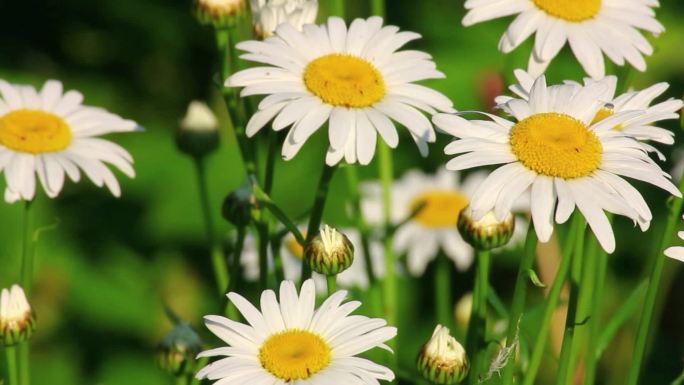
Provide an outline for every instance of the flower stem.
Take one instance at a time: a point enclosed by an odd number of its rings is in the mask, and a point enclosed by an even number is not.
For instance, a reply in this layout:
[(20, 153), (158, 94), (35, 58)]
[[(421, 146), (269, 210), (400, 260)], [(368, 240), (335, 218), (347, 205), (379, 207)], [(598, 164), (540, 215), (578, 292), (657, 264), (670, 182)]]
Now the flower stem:
[(264, 192), (269, 195), (271, 194), (273, 183), (276, 157), (278, 153), (279, 139), (278, 141), (279, 133), (273, 131), (269, 131), (268, 136), (268, 149), (266, 163), (265, 167), (264, 182)]
[[(652, 320), (659, 286), (665, 263), (666, 258), (662, 251), (670, 244), (683, 202), (681, 198), (672, 197), (669, 206), (669, 212), (665, 228), (662, 233), (662, 237), (653, 257), (654, 263), (649, 277), (646, 297), (642, 311), (635, 343), (635, 346), (631, 364), (629, 368), (627, 385), (636, 385), (639, 379), (640, 374), (646, 350)], [(684, 189), (684, 177), (680, 177), (679, 190)]]
[[(515, 343), (524, 309), (528, 282), (529, 278), (529, 272), (533, 265), (536, 252), (537, 238), (532, 222), (530, 222), (525, 243), (525, 252), (522, 260), (520, 264), (515, 286), (509, 320), (506, 341), (506, 348), (510, 348)], [(504, 368), (502, 384), (506, 385), (513, 384), (514, 371), (515, 365), (511, 362), (515, 359), (509, 359)]]
[(575, 335), (575, 328), (581, 321), (578, 317), (578, 303), (580, 291), (580, 284), (582, 272), (584, 248), (583, 244), (584, 240), (584, 226), (582, 225), (581, 230), (575, 234), (575, 243), (571, 260), (570, 285), (570, 292), (568, 308), (566, 319), (564, 336), (562, 344), (556, 381), (556, 385), (570, 384), (573, 374), (571, 362)]
[(374, 286), (376, 278), (373, 270), (373, 266), (370, 252), (369, 239), (369, 230), (364, 218), (361, 206), (361, 198), (359, 192), (358, 172), (355, 166), (350, 165), (344, 168), (346, 172), (348, 191), (348, 195), (352, 204), (353, 214), (357, 229), (359, 230), (361, 239), (361, 245), (369, 283), (369, 286)]
[(589, 321), (589, 332), (586, 363), (585, 368), (585, 385), (593, 385), (595, 382), (595, 375), (600, 355), (596, 353), (598, 339), (601, 331), (600, 319), (600, 310), (602, 306), (603, 290), (605, 282), (608, 262), (607, 253), (597, 246), (597, 250), (595, 254), (588, 253), (588, 258), (596, 258), (596, 269), (594, 285), (591, 295), (591, 318)]
[(21, 272), (21, 286), (28, 297), (29, 297), (32, 289), (33, 267), (33, 234), (32, 211), (33, 202), (30, 200), (25, 201), (23, 216), (23, 242), (22, 249)]
[(385, 7), (385, 0), (371, 0), (371, 14), (376, 16), (385, 17), (386, 10)]
[(386, 231), (384, 239), (385, 275), (383, 291), (385, 310), (385, 315), (389, 325), (397, 326), (397, 287), (395, 267), (395, 257), (393, 247), (393, 233), (389, 230), (392, 224), (391, 211), (392, 206), (391, 197), (391, 191), (394, 171), (392, 155), (390, 149), (384, 142), (380, 142), (378, 146), (379, 160), (379, 172), (382, 189), (382, 193), (383, 207), (382, 205), (384, 227)]
[(337, 288), (336, 277), (336, 275), (327, 275), (326, 278), (327, 285), (328, 295), (329, 296), (336, 292)]
[(542, 320), (532, 352), (526, 375), (524, 379), (523, 385), (533, 385), (544, 355), (552, 316), (557, 306), (562, 288), (564, 284), (570, 268), (571, 257), (576, 240), (584, 226), (583, 220), (580, 214), (574, 213), (570, 227), (570, 231), (566, 240), (561, 259), (556, 276), (549, 291), (543, 313)]
[(490, 265), (490, 251), (478, 250), (476, 255), (477, 263), (475, 275), (475, 281), (473, 293), (473, 302), (466, 340), (466, 352), (472, 357), (472, 363), (469, 376), (469, 384), (477, 384), (486, 356), (486, 319), (487, 309), (488, 281)]
[(18, 375), (17, 356), (17, 350), (16, 346), (6, 346), (5, 348), (7, 367), (8, 385), (18, 385), (19, 383)]
[(274, 270), (276, 282), (276, 285), (285, 279), (284, 271), (284, 267), (281, 253), (280, 249), (281, 249), (282, 238), (275, 236), (271, 238), (271, 251), (273, 256)]
[(437, 266), (435, 270), (435, 276), (434, 280), (437, 322), (448, 327), (451, 323), (450, 321), (452, 312), (451, 279), (451, 263), (444, 253), (440, 253), (437, 257)]
[[(324, 165), (319, 181), (319, 182), (307, 229), (306, 240), (309, 241), (318, 234), (321, 223), (326, 200), (328, 193), (329, 185), (335, 170), (336, 170), (336, 166), (332, 166)], [(301, 276), (302, 282), (311, 277), (311, 270), (307, 263), (302, 263), (302, 272)]]
[(345, 2), (348, 0), (331, 0), (331, 15), (341, 17), (343, 20), (345, 17)]
[[(246, 235), (246, 227), (242, 226), (237, 226), (237, 238), (233, 250), (231, 272), (229, 291), (235, 291), (238, 285), (240, 279), (241, 257)], [(227, 300), (225, 312), (231, 320), (236, 320), (240, 317), (234, 305), (229, 301)]]
[(220, 296), (224, 295), (229, 285), (229, 271), (227, 265), (226, 258), (220, 243), (216, 238), (216, 236), (213, 219), (211, 213), (211, 209), (209, 195), (207, 185), (205, 158), (195, 157), (194, 160), (196, 171), (202, 213), (204, 221), (206, 236), (210, 248), (211, 258), (211, 263), (214, 274), (217, 287)]
[(262, 223), (264, 222), (256, 224), (258, 235), (259, 249), (258, 247), (259, 259), (259, 269), (260, 285), (263, 291), (268, 287), (268, 280), (269, 268), (268, 253), (270, 240), (269, 235), (269, 228), (268, 223)]

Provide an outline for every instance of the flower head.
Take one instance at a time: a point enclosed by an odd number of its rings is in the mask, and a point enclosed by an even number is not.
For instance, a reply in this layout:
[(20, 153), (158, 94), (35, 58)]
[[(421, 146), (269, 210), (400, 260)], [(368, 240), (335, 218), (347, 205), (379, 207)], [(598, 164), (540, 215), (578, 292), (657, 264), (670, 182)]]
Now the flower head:
[[(436, 257), (440, 249), (454, 262), (456, 268), (461, 271), (468, 269), (472, 263), (474, 255), (473, 249), (460, 235), (457, 226), (462, 209), (468, 205), (476, 189), (487, 177), (486, 172), (476, 172), (465, 176), (441, 168), (434, 174), (428, 174), (418, 170), (411, 170), (393, 183), (392, 190), (392, 222), (396, 224), (403, 223), (397, 230), (394, 239), (394, 248), (399, 253), (406, 253), (409, 273), (416, 276), (422, 275), (430, 261)], [(382, 197), (381, 186), (375, 182), (362, 185), (364, 196), (362, 204), (365, 219), (371, 224), (380, 224), (382, 220)], [(516, 210), (527, 210), (527, 203), (519, 205), (517, 201)], [(517, 232), (516, 237), (522, 234)], [(520, 228), (525, 228), (524, 223)]]
[(135, 175), (132, 165), (132, 157), (124, 148), (97, 136), (115, 132), (131, 132), (136, 130), (137, 124), (99, 108), (82, 105), (83, 97), (80, 92), (72, 90), (63, 93), (62, 82), (53, 80), (47, 81), (40, 92), (31, 86), (10, 84), (0, 79), (0, 171), (4, 171), (6, 181), (5, 200), (10, 203), (19, 200), (33, 200), (36, 188), (36, 174), (48, 197), (54, 198), (61, 192), (66, 175), (74, 182), (80, 181), (80, 169), (99, 187), (106, 186), (117, 198), (121, 193), (120, 187), (114, 175), (104, 164), (111, 164), (131, 178)]
[(220, 316), (205, 316), (205, 325), (228, 345), (203, 352), (199, 356), (225, 356), (198, 371), (197, 378), (218, 381), (222, 384), (253, 382), (280, 385), (303, 382), (314, 384), (339, 383), (377, 384), (378, 380), (393, 381), (394, 375), (392, 371), (369, 360), (355, 356), (375, 347), (388, 348), (383, 344), (396, 335), (396, 328), (387, 326), (384, 320), (349, 314), (362, 304), (356, 301), (342, 304), (346, 291), (338, 291), (325, 300), (319, 309), (315, 309), (315, 289), (313, 281), (309, 279), (302, 284), (301, 292), (298, 294), (292, 281), (282, 281), (280, 288), (280, 302), (272, 290), (262, 291), (260, 311), (237, 293), (229, 293), (228, 297), (250, 324), (242, 324)]
[(188, 155), (200, 157), (204, 156), (218, 148), (219, 142), (219, 124), (218, 120), (206, 103), (198, 101), (192, 101), (189, 105), (186, 114), (180, 123), (176, 133), (176, 142), (179, 149)]
[(257, 37), (261, 39), (267, 38), (273, 36), (277, 27), (282, 23), (288, 23), (301, 32), (304, 24), (311, 24), (315, 23), (318, 10), (318, 4), (317, 0), (250, 0), (254, 31)]
[[(597, 82), (604, 86), (603, 91), (597, 98), (603, 104), (591, 122), (596, 123), (619, 112), (632, 111), (639, 111), (643, 113), (611, 128), (639, 141), (647, 151), (656, 153), (661, 161), (666, 159), (655, 147), (643, 141), (653, 141), (665, 144), (674, 144), (674, 133), (664, 128), (653, 126), (655, 123), (666, 120), (679, 118), (679, 112), (684, 104), (681, 99), (670, 98), (664, 101), (654, 104), (654, 100), (663, 94), (669, 87), (668, 83), (659, 83), (638, 91), (631, 91), (615, 96), (617, 85), (617, 76), (608, 76), (598, 81), (588, 78), (584, 78), (584, 87)], [(514, 71), (519, 84), (511, 85), (510, 90), (522, 99), (529, 100), (530, 90), (535, 80), (531, 75), (521, 70)], [(499, 96), (496, 100), (500, 108), (508, 113), (512, 114), (506, 103), (514, 98), (507, 96)], [(582, 87), (579, 83), (572, 82), (566, 82), (566, 84)]]
[(437, 325), (434, 330), (431, 338), (424, 346), (418, 356), (417, 363), (418, 369), (425, 378), (434, 383), (442, 385), (449, 385), (457, 383), (463, 380), (468, 373), (469, 365), (465, 350), (459, 342), (449, 334), (449, 329), (441, 325)]
[(436, 141), (436, 134), (429, 120), (420, 112), (453, 111), (451, 101), (442, 94), (412, 82), (444, 77), (427, 54), (417, 51), (397, 51), (402, 45), (421, 36), (411, 32), (399, 32), (396, 26), (382, 26), (382, 18), (355, 19), (348, 28), (342, 19), (332, 16), (325, 25), (305, 25), (302, 33), (290, 24), (283, 23), (276, 29), (275, 36), (264, 41), (248, 41), (239, 43), (236, 47), (247, 52), (242, 58), (267, 65), (237, 72), (226, 81), (226, 87), (244, 87), (241, 96), (267, 95), (259, 105), (259, 109), (251, 118), (246, 127), (247, 135), (253, 136), (273, 119), (272, 128), (277, 131), (291, 127), (283, 144), (282, 155), (287, 160), (292, 159), (311, 135), (327, 123), (329, 146), (326, 161), (328, 165), (338, 164), (343, 158), (349, 163), (369, 164), (374, 155), (378, 134), (392, 149), (398, 145), (399, 137), (392, 119), (407, 127), (422, 155), (428, 154), (428, 143)]
[(13, 345), (28, 340), (33, 332), (35, 325), (35, 315), (28, 301), (22, 288), (18, 285), (14, 285), (9, 289), (3, 289), (0, 293), (0, 344), (6, 346)]
[(605, 91), (605, 84), (595, 83), (580, 87), (572, 84), (547, 87), (544, 76), (535, 80), (528, 99), (511, 99), (505, 103), (516, 122), (483, 113), (492, 120), (466, 120), (456, 115), (439, 114), (432, 118), (438, 127), (458, 138), (445, 148), (445, 154), (457, 156), (446, 165), (449, 170), (459, 170), (488, 165), (503, 165), (490, 174), (475, 192), (470, 204), (476, 221), (493, 209), (497, 220), (502, 220), (509, 212), (512, 204), (521, 194), (529, 190), (532, 218), (539, 241), (546, 242), (551, 237), (554, 222), (564, 223), (577, 206), (605, 250), (612, 253), (616, 245), (611, 226), (603, 212), (604, 210), (631, 218), (645, 230), (649, 226), (652, 215), (641, 194), (621, 176), (638, 179), (662, 188), (676, 196), (682, 195), (661, 169), (649, 158), (647, 153), (635, 139), (626, 136), (612, 128), (644, 114), (639, 111), (620, 112), (594, 123), (594, 118), (604, 104), (599, 98)]
[(535, 76), (541, 75), (551, 61), (567, 43), (586, 73), (599, 80), (605, 73), (603, 54), (618, 65), (624, 65), (625, 61), (640, 71), (645, 71), (646, 65), (643, 55), (652, 55), (653, 49), (649, 42), (642, 36), (639, 30), (643, 30), (656, 36), (665, 30), (654, 16), (653, 7), (658, 5), (656, 1), (574, 0), (466, 0), (465, 7), (468, 11), (462, 22), (466, 26), (510, 15), (517, 15), (499, 42), (499, 50), (505, 53), (511, 52), (533, 34), (537, 33), (533, 50), (530, 56), (528, 69)]
[(350, 267), (354, 258), (354, 246), (344, 233), (342, 233), (331, 227), (324, 225), (316, 236), (307, 242), (304, 252), (304, 258), (314, 272), (326, 275), (337, 275)]
[(515, 227), (515, 217), (510, 213), (501, 220), (497, 219), (493, 212), (486, 213), (480, 220), (475, 221), (472, 216), (472, 211), (469, 207), (465, 207), (459, 215), (458, 228), (461, 235), (471, 246), (480, 250), (488, 250), (503, 246), (509, 242), (514, 233)]
[(247, 6), (247, 0), (194, 0), (196, 16), (200, 23), (208, 25), (213, 25), (219, 27), (225, 27), (235, 24), (238, 18), (244, 14)]

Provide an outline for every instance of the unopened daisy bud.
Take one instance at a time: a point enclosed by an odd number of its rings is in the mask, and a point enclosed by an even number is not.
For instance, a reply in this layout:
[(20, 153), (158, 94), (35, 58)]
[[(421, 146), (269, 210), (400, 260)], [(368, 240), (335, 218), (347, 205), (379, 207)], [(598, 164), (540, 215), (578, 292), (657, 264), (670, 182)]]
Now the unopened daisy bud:
[(275, 29), (279, 24), (287, 22), (297, 29), (301, 31), (304, 24), (310, 24), (315, 22), (318, 10), (318, 5), (317, 0), (250, 0), (252, 15), (254, 32), (258, 39), (264, 39), (273, 36)]
[(179, 149), (186, 154), (197, 157), (202, 157), (215, 150), (219, 144), (219, 133), (218, 129), (219, 125), (218, 120), (211, 110), (205, 103), (198, 101), (193, 101), (189, 105), (185, 116), (180, 123), (176, 133), (176, 142)]
[(222, 214), (225, 219), (236, 226), (241, 227), (247, 226), (251, 221), (253, 210), (257, 207), (256, 198), (250, 185), (246, 184), (232, 192), (225, 198), (222, 207)]
[(179, 323), (163, 338), (157, 349), (157, 362), (160, 368), (169, 373), (175, 376), (180, 376), (194, 373), (196, 364), (195, 358), (202, 349), (202, 343), (199, 336), (189, 324), (185, 323)]
[(466, 330), (470, 319), (472, 307), (473, 299), (472, 292), (467, 292), (459, 299), (454, 308), (454, 318), (458, 327), (462, 330)]
[(354, 246), (346, 235), (329, 226), (325, 225), (316, 236), (307, 242), (304, 251), (304, 258), (314, 272), (326, 275), (336, 275), (344, 271), (352, 264), (354, 255)]
[(246, 13), (246, 0), (194, 0), (195, 11), (195, 15), (199, 22), (204, 25), (212, 25), (216, 27), (223, 28), (235, 25), (238, 20)]
[(35, 327), (35, 315), (28, 301), (22, 288), (18, 285), (14, 285), (9, 289), (2, 289), (0, 296), (0, 343), (4, 346), (8, 346), (23, 342), (29, 339)]
[(459, 342), (449, 334), (449, 329), (441, 325), (437, 325), (429, 341), (424, 345), (417, 358), (417, 366), (424, 378), (436, 384), (445, 385), (455, 384), (463, 380), (468, 373), (469, 365), (465, 350)]
[(483, 250), (488, 250), (502, 246), (508, 243), (512, 236), (515, 228), (515, 217), (510, 213), (501, 221), (498, 220), (493, 212), (489, 212), (478, 221), (474, 220), (470, 207), (466, 207), (460, 212), (458, 223), (458, 229), (463, 239), (476, 249)]

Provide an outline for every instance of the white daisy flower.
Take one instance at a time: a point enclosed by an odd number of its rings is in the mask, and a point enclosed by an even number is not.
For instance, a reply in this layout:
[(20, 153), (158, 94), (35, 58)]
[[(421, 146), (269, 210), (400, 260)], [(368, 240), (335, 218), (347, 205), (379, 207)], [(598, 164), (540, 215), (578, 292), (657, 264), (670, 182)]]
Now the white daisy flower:
[[(674, 246), (666, 249), (664, 252), (665, 255), (671, 258), (684, 262), (684, 247), (680, 246)], [(678, 233), (678, 237), (683, 240), (684, 240), (684, 231), (679, 231)]]
[(335, 165), (344, 158), (347, 163), (369, 164), (374, 155), (378, 134), (392, 149), (398, 145), (399, 137), (392, 119), (407, 128), (423, 155), (428, 153), (428, 143), (436, 141), (436, 135), (432, 125), (420, 110), (430, 113), (453, 111), (451, 101), (442, 94), (412, 82), (443, 77), (428, 54), (414, 50), (397, 51), (401, 46), (421, 36), (412, 32), (399, 32), (396, 26), (382, 26), (382, 18), (355, 19), (348, 30), (342, 18), (331, 17), (325, 25), (305, 25), (301, 33), (289, 24), (282, 24), (277, 28), (275, 36), (264, 41), (240, 42), (236, 47), (247, 52), (241, 58), (268, 65), (248, 69), (234, 74), (225, 82), (228, 87), (244, 87), (241, 96), (267, 95), (259, 105), (259, 110), (251, 118), (246, 128), (247, 136), (252, 136), (273, 119), (272, 128), (277, 131), (291, 126), (283, 146), (282, 155), (287, 160), (292, 159), (311, 135), (327, 123), (330, 145), (326, 159), (327, 165)]
[(250, 0), (254, 30), (256, 35), (262, 39), (273, 36), (276, 29), (280, 24), (286, 22), (292, 25), (298, 30), (302, 30), (303, 25), (315, 23), (318, 10), (318, 4), (317, 0)]
[[(351, 228), (346, 228), (341, 230), (349, 239), (354, 246), (355, 254), (352, 264), (348, 269), (337, 275), (337, 285), (342, 288), (355, 288), (367, 289), (369, 284), (361, 240), (361, 236), (358, 230)], [(303, 249), (292, 234), (288, 234), (284, 239), (280, 250), (285, 279), (296, 281), (300, 280)], [(255, 237), (248, 235), (245, 241), (242, 257), (243, 274), (248, 281), (256, 281), (259, 277), (259, 261), (258, 248)], [(379, 242), (370, 240), (369, 244), (372, 266), (375, 276), (379, 278), (384, 277), (384, 263), (382, 246)], [(317, 287), (322, 293), (326, 293), (326, 284), (325, 277), (318, 274), (313, 275)], [(305, 233), (306, 229), (299, 229)], [(272, 259), (269, 253), (269, 260)]]
[[(441, 249), (454, 263), (458, 270), (464, 271), (470, 267), (473, 261), (474, 250), (459, 234), (457, 224), (460, 211), (467, 206), (477, 187), (487, 178), (487, 173), (483, 172), (472, 173), (461, 180), (459, 174), (450, 172), (442, 168), (435, 174), (426, 174), (418, 170), (412, 170), (394, 182), (391, 189), (392, 215), (392, 223), (397, 224), (409, 217), (419, 205), (425, 204), (423, 208), (409, 221), (398, 228), (394, 236), (394, 248), (396, 252), (402, 254), (406, 253), (408, 269), (412, 275), (419, 276), (423, 274), (429, 262), (433, 260)], [(362, 206), (364, 217), (370, 224), (379, 225), (383, 222), (382, 205), (382, 188), (377, 182), (362, 184), (363, 195)], [(516, 223), (516, 232), (514, 238), (524, 237), (525, 224)]]
[(644, 114), (640, 111), (623, 111), (594, 123), (593, 119), (604, 105), (600, 98), (605, 92), (605, 84), (593, 83), (586, 86), (562, 85), (547, 87), (544, 76), (536, 80), (531, 89), (529, 99), (511, 99), (506, 104), (516, 123), (485, 113), (491, 120), (466, 120), (458, 115), (438, 114), (432, 119), (438, 127), (458, 138), (445, 148), (445, 154), (458, 155), (447, 164), (449, 170), (460, 170), (489, 165), (504, 165), (492, 172), (474, 194), (471, 203), (475, 218), (481, 217), (493, 209), (498, 218), (503, 218), (519, 195), (529, 190), (532, 218), (539, 241), (546, 242), (551, 237), (554, 222), (561, 223), (566, 222), (576, 205), (607, 252), (614, 252), (615, 242), (611, 225), (604, 214), (604, 210), (629, 217), (640, 224), (642, 230), (648, 228), (652, 216), (648, 206), (639, 192), (620, 176), (625, 176), (655, 185), (678, 197), (682, 195), (661, 169), (650, 159), (640, 143), (612, 128)]
[(220, 385), (243, 384), (266, 384), (270, 385), (303, 384), (319, 385), (328, 384), (378, 384), (378, 380), (390, 381), (394, 379), (393, 371), (356, 355), (376, 347), (390, 350), (384, 343), (396, 336), (396, 328), (387, 326), (385, 320), (350, 314), (362, 304), (358, 300), (342, 304), (346, 295), (346, 291), (338, 291), (325, 300), (319, 308), (315, 309), (315, 290), (313, 280), (306, 280), (298, 296), (293, 281), (282, 281), (280, 288), (280, 303), (271, 289), (262, 292), (259, 310), (240, 295), (231, 292), (227, 296), (242, 314), (249, 324), (242, 324), (221, 316), (210, 315), (205, 317), (206, 327), (229, 345), (200, 353), (199, 357), (225, 356), (197, 372), (197, 379), (209, 379)]
[(593, 78), (600, 79), (605, 73), (603, 54), (618, 65), (624, 65), (625, 61), (640, 71), (647, 69), (643, 55), (652, 55), (654, 49), (638, 30), (649, 32), (655, 36), (664, 31), (664, 27), (658, 21), (652, 8), (658, 6), (658, 0), (481, 0), (465, 0), (465, 7), (468, 11), (461, 23), (466, 26), (506, 16), (518, 15), (499, 41), (499, 51), (506, 53), (511, 52), (536, 32), (535, 44), (529, 60), (528, 70), (537, 76), (542, 74), (550, 62), (567, 43), (586, 73)]
[(36, 189), (36, 174), (47, 195), (51, 198), (57, 197), (63, 186), (66, 174), (74, 183), (80, 180), (80, 169), (99, 187), (106, 185), (115, 197), (120, 196), (120, 187), (113, 173), (104, 164), (111, 164), (130, 177), (134, 177), (131, 155), (123, 148), (98, 136), (114, 132), (132, 132), (138, 127), (135, 122), (123, 119), (100, 108), (82, 105), (83, 97), (80, 92), (72, 90), (63, 93), (62, 83), (54, 80), (47, 81), (40, 92), (30, 85), (12, 85), (0, 79), (0, 171), (4, 171), (7, 187), (5, 194), (5, 201), (32, 200)]
[[(594, 123), (611, 116), (617, 112), (632, 111), (643, 111), (642, 115), (633, 118), (613, 127), (614, 130), (620, 131), (625, 135), (640, 141), (653, 141), (665, 144), (674, 144), (674, 134), (671, 130), (651, 125), (660, 121), (679, 118), (679, 112), (684, 104), (680, 99), (671, 98), (659, 103), (652, 105), (653, 101), (660, 96), (669, 88), (669, 84), (665, 82), (659, 83), (639, 91), (630, 91), (616, 97), (617, 76), (608, 76), (601, 80), (595, 81), (589, 78), (584, 78), (584, 86), (597, 82), (602, 83), (605, 87), (603, 93), (597, 97), (604, 105), (593, 119)], [(508, 88), (522, 99), (528, 100), (530, 91), (535, 79), (525, 71), (515, 70), (515, 75), (519, 83)], [(513, 98), (506, 96), (500, 96), (495, 99), (500, 107), (508, 113), (512, 113), (505, 103)], [(642, 143), (647, 151), (656, 153), (661, 160), (665, 160), (664, 155), (654, 147), (646, 143)], [(568, 81), (566, 84), (572, 84), (581, 87), (578, 83)]]

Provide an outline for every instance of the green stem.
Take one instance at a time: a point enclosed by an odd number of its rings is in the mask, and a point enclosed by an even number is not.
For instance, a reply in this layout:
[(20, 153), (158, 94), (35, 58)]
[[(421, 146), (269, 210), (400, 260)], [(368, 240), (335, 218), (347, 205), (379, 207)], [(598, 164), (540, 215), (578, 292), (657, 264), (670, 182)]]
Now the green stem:
[(258, 239), (259, 245), (258, 249), (259, 257), (259, 268), (260, 286), (264, 291), (268, 286), (268, 278), (269, 272), (268, 255), (270, 239), (269, 234), (269, 227), (267, 223), (258, 223), (256, 226), (258, 234)]
[(17, 356), (17, 350), (16, 346), (6, 346), (5, 349), (6, 356), (8, 381), (8, 385), (18, 385), (19, 383), (18, 375)]
[(580, 213), (574, 213), (570, 227), (570, 231), (566, 240), (561, 259), (556, 276), (549, 291), (543, 313), (541, 324), (537, 332), (537, 336), (527, 370), (527, 374), (522, 385), (533, 385), (544, 355), (552, 316), (557, 306), (562, 288), (564, 284), (570, 268), (571, 257), (576, 240), (584, 226)]
[[(308, 241), (314, 238), (318, 233), (321, 225), (322, 217), (328, 193), (329, 185), (335, 170), (336, 170), (336, 166), (332, 166), (324, 165), (319, 182), (307, 229), (306, 240)], [(301, 279), (303, 281), (311, 277), (311, 270), (307, 263), (302, 263), (302, 270)]]
[(364, 218), (361, 206), (361, 197), (359, 191), (359, 180), (356, 166), (350, 165), (344, 168), (346, 172), (348, 191), (348, 195), (352, 205), (353, 212), (353, 216), (356, 222), (356, 226), (360, 233), (361, 241), (361, 245), (369, 283), (369, 286), (374, 286), (376, 278), (373, 269), (373, 265), (370, 252), (369, 239), (369, 230)]
[(273, 131), (268, 131), (268, 150), (265, 168), (264, 185), (264, 192), (270, 195), (272, 190), (274, 175), (275, 167), (275, 163), (278, 152), (279, 142), (278, 137), (279, 137), (278, 133)]
[(490, 261), (490, 251), (478, 250), (476, 255), (477, 263), (475, 281), (475, 288), (473, 292), (473, 305), (466, 340), (466, 345), (470, 347), (466, 349), (467, 353), (473, 358), (469, 376), (469, 384), (477, 384), (479, 380), (486, 358), (486, 332), (487, 310), (487, 298), (488, 294)]
[[(241, 261), (241, 257), (244, 245), (244, 241), (246, 237), (246, 227), (242, 226), (237, 226), (237, 238), (234, 246), (232, 258), (231, 274), (229, 290), (230, 292), (236, 291), (240, 281)], [(227, 301), (225, 314), (226, 313), (230, 319), (237, 320), (239, 317), (237, 310), (231, 301)]]
[(224, 251), (219, 241), (216, 237), (209, 196), (207, 184), (206, 169), (204, 158), (196, 157), (194, 159), (195, 165), (202, 212), (207, 240), (210, 248), (210, 253), (211, 263), (218, 291), (220, 296), (224, 295), (229, 286), (229, 272)]
[(330, 276), (326, 276), (327, 288), (328, 292), (328, 296), (330, 296), (337, 291), (336, 275), (328, 275)]
[[(536, 253), (537, 237), (532, 222), (530, 222), (525, 243), (525, 252), (522, 260), (520, 264), (515, 286), (510, 314), (506, 340), (506, 349), (516, 344), (520, 321), (523, 314), (529, 276), (529, 272), (533, 265)], [(507, 385), (512, 384), (515, 369), (515, 365), (510, 361), (514, 361), (515, 353), (504, 367), (502, 384)]]
[(284, 267), (282, 259), (281, 250), (280, 252), (282, 240), (281, 236), (273, 236), (271, 239), (271, 251), (273, 256), (274, 270), (276, 282), (276, 285), (285, 279), (284, 272)]
[(188, 376), (186, 375), (177, 375), (179, 376), (175, 376), (174, 384), (179, 385), (187, 385), (188, 383)]
[(21, 285), (27, 297), (30, 296), (32, 289), (33, 267), (33, 234), (32, 211), (33, 202), (30, 200), (25, 201), (23, 216), (23, 241), (21, 267)]
[(437, 322), (448, 327), (452, 323), (450, 322), (452, 310), (451, 287), (451, 264), (445, 253), (440, 253), (437, 257), (437, 266), (435, 270), (435, 277), (434, 281)]
[(386, 13), (385, 4), (385, 0), (371, 0), (371, 14), (377, 16), (383, 17), (384, 18)]
[[(640, 374), (647, 346), (651, 323), (653, 316), (658, 290), (664, 267), (666, 258), (662, 251), (670, 244), (682, 206), (682, 199), (673, 197), (670, 203), (668, 216), (665, 228), (662, 233), (662, 237), (653, 257), (654, 263), (648, 281), (648, 288), (640, 320), (636, 338), (634, 351), (629, 369), (627, 385), (636, 385), (639, 379)], [(684, 177), (680, 177), (679, 190), (684, 189)]]
[(582, 273), (584, 248), (583, 244), (584, 240), (584, 226), (582, 226), (582, 230), (576, 234), (575, 243), (571, 262), (572, 262), (570, 277), (570, 292), (568, 308), (566, 319), (564, 336), (562, 344), (556, 381), (556, 385), (562, 385), (571, 383), (574, 372), (571, 364), (575, 333), (576, 326), (581, 322), (577, 311), (580, 291), (580, 285)]
[(332, 0), (330, 1), (331, 5), (331, 15), (341, 17), (343, 20), (345, 17), (345, 2), (348, 0)]
[[(378, 144), (379, 174), (382, 188), (383, 214), (383, 221), (386, 232), (384, 239), (385, 275), (383, 288), (383, 292), (385, 311), (385, 316), (389, 325), (397, 326), (397, 281), (395, 269), (396, 259), (393, 248), (393, 232), (389, 231), (392, 225), (391, 210), (392, 206), (391, 197), (391, 191), (394, 175), (392, 154), (389, 148), (383, 141)], [(396, 339), (391, 342), (396, 345)], [(389, 345), (393, 347), (397, 346)]]

